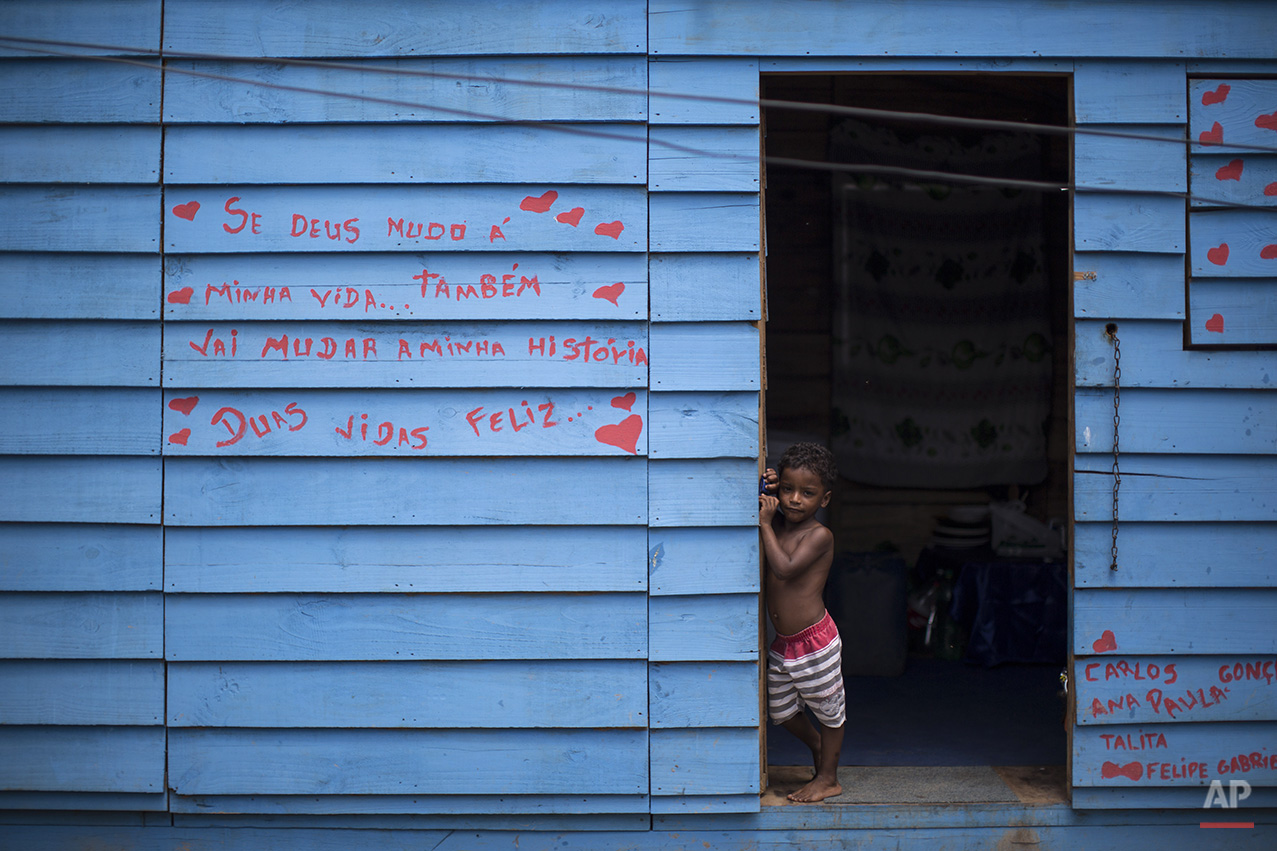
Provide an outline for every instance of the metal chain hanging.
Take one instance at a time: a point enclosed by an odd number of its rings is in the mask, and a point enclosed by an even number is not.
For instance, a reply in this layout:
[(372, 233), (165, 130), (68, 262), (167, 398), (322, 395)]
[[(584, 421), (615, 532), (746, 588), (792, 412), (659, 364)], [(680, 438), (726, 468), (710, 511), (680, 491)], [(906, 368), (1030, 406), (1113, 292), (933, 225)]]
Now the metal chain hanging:
[(1110, 570), (1118, 570), (1119, 497), (1121, 479), (1119, 466), (1120, 386), (1121, 371), (1120, 360), (1120, 344), (1115, 323), (1105, 328), (1113, 343), (1114, 352), (1113, 397), (1113, 453), (1112, 468), (1113, 480), (1112, 503), (1112, 534)]

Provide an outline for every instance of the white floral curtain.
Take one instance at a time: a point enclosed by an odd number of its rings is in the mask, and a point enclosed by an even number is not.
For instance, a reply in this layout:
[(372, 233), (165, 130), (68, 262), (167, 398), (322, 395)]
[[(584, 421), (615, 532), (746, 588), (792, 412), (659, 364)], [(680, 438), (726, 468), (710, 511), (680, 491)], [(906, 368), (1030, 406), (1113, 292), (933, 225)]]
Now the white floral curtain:
[[(834, 185), (839, 222), (837, 300), (834, 327), (833, 446), (843, 473), (855, 481), (887, 487), (960, 488), (1041, 481), (1047, 473), (1045, 429), (1051, 397), (1050, 299), (1043, 257), (1040, 192), (1005, 188), (928, 184), (877, 177), (854, 177)], [(885, 164), (975, 174), (1033, 177), (1040, 173), (1040, 146), (1031, 135), (1002, 134), (965, 138), (900, 133), (848, 120), (832, 135), (831, 156), (838, 162)]]

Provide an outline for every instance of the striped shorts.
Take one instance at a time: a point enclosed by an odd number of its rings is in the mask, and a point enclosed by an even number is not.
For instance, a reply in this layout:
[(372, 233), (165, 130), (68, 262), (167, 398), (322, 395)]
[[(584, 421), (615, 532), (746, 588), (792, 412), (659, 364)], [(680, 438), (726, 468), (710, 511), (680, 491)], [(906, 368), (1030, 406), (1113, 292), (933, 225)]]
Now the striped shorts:
[(820, 621), (794, 635), (777, 635), (768, 652), (768, 711), (773, 722), (779, 724), (798, 714), (804, 704), (810, 707), (821, 724), (828, 727), (841, 727), (845, 721), (845, 699), (841, 668), (841, 640), (831, 616), (827, 612)]

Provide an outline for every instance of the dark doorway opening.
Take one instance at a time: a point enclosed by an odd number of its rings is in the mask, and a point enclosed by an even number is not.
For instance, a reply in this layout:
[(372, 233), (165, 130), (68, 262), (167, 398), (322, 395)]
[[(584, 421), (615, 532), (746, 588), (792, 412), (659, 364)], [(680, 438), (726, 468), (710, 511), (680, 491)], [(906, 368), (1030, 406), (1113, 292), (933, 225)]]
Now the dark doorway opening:
[[(843, 634), (849, 717), (841, 765), (866, 770), (952, 766), (954, 797), (942, 787), (934, 800), (960, 800), (981, 782), (961, 773), (982, 768), (997, 774), (1024, 800), (1015, 777), (1057, 789), (1046, 798), (1062, 800), (1067, 746), (1064, 699), (1058, 677), (1064, 667), (1068, 574), (1063, 546), (1071, 515), (1071, 291), (1069, 194), (1007, 185), (975, 188), (925, 175), (842, 172), (776, 163), (773, 159), (854, 162), (1064, 184), (1071, 178), (1069, 137), (772, 107), (765, 110), (767, 290), (766, 427), (769, 464), (792, 442), (812, 439), (834, 447), (842, 473), (826, 522), (834, 532), (838, 555), (826, 598)], [(1070, 80), (1061, 74), (764, 74), (763, 99), (1064, 126), (1071, 122)], [(784, 730), (768, 725), (768, 767), (773, 789), (780, 789), (809, 758)], [(994, 365), (1026, 368), (988, 371), (980, 386), (970, 368)], [(1022, 524), (1020, 546), (1009, 545), (1008, 528)], [(995, 277), (1008, 280), (1008, 296), (997, 296)], [(1012, 561), (1030, 568), (1008, 576)]]

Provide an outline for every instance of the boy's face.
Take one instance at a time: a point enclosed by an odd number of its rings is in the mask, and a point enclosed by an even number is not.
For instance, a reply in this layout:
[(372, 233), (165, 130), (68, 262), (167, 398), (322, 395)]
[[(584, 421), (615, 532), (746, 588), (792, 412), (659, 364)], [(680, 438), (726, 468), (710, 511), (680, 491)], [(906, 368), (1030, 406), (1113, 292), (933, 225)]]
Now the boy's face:
[(825, 487), (818, 474), (803, 468), (788, 467), (780, 472), (777, 495), (779, 502), (778, 509), (788, 523), (797, 525), (812, 517), (819, 509), (827, 506), (833, 493)]

